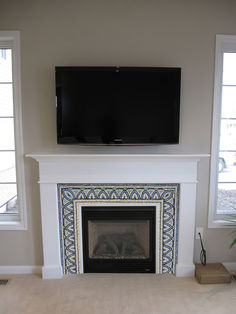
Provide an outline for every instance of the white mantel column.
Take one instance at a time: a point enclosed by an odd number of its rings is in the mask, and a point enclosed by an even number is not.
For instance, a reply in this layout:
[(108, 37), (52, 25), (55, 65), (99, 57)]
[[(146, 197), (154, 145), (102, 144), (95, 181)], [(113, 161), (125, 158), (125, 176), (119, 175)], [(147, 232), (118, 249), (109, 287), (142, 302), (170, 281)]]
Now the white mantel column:
[(41, 210), (42, 230), (43, 245), (44, 261), (44, 265), (42, 269), (42, 277), (45, 279), (54, 279), (61, 278), (63, 275), (61, 263), (61, 257), (59, 227), (58, 206), (57, 189), (57, 185), (52, 183), (51, 184), (45, 183), (41, 183), (40, 186)]
[(179, 214), (179, 219), (178, 242), (178, 256), (177, 260), (178, 260), (176, 267), (176, 277), (189, 276), (194, 276), (195, 270), (195, 266), (193, 262), (194, 249), (195, 219), (196, 194), (196, 183), (182, 183), (180, 186)]

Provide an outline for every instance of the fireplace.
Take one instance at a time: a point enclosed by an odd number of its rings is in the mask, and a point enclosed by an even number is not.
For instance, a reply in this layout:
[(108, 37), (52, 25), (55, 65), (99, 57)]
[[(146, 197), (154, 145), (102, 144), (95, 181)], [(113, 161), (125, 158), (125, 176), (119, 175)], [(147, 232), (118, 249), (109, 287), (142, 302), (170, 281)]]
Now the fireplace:
[(155, 252), (156, 248), (155, 243), (155, 206), (123, 206), (101, 207), (96, 206), (94, 207), (82, 207), (83, 252), (84, 272), (107, 273), (155, 273)]
[(197, 175), (197, 169), (198, 159), (210, 156), (206, 154), (191, 155), (187, 154), (177, 155), (165, 154), (101, 154), (79, 154), (71, 153), (37, 154), (26, 155), (35, 159), (39, 162), (39, 178), (41, 201), (41, 210), (44, 264), (42, 270), (43, 278), (60, 278), (65, 274), (83, 274), (84, 270), (83, 259), (82, 222), (81, 215), (82, 207), (91, 206), (110, 206), (112, 203), (117, 206), (124, 205), (130, 206), (139, 205), (156, 206), (156, 215), (159, 224), (156, 224), (156, 274), (173, 273), (177, 276), (194, 276), (195, 267), (193, 261)]

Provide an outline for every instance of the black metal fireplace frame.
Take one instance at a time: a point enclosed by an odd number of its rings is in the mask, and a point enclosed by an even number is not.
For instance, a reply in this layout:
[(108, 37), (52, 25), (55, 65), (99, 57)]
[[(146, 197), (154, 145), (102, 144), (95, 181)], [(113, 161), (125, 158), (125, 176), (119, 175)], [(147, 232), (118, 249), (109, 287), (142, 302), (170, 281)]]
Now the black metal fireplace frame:
[[(144, 205), (140, 206), (82, 206), (82, 224), (83, 246), (83, 251), (84, 273), (155, 273), (156, 271), (155, 264), (156, 266), (156, 210), (155, 206), (147, 206)], [(146, 259), (117, 259), (89, 258), (88, 237), (88, 221), (90, 220), (140, 220), (149, 220), (149, 246), (150, 257)]]

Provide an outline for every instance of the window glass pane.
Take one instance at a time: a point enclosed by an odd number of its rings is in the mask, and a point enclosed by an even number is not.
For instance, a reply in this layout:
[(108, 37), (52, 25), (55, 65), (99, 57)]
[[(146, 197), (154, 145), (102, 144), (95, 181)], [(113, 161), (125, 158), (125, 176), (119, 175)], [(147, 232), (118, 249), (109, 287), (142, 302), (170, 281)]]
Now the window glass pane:
[(217, 212), (219, 214), (223, 214), (235, 212), (236, 208), (236, 183), (219, 183), (218, 186), (218, 193)]
[(11, 49), (0, 49), (0, 82), (12, 82), (12, 53)]
[[(13, 92), (15, 88), (17, 92), (20, 88), (18, 80), (18, 58), (14, 59), (14, 65), (13, 62), (13, 57), (18, 55), (18, 51), (17, 36), (16, 32), (5, 32), (1, 33), (0, 44), (0, 118), (0, 220), (6, 221), (11, 220), (18, 219), (17, 215), (12, 216), (6, 215), (11, 213), (18, 214), (17, 198), (19, 201), (19, 195), (17, 195), (17, 185), (16, 164), (21, 163), (18, 158), (16, 159), (15, 135), (18, 136), (20, 132), (15, 127), (14, 95)], [(16, 154), (22, 155), (21, 147), (19, 147), (20, 151)], [(16, 76), (12, 76), (16, 70)], [(21, 166), (17, 169), (21, 172)]]
[(220, 151), (227, 151), (236, 150), (236, 119), (223, 119), (221, 120), (220, 137)]
[(235, 76), (236, 70), (236, 53), (224, 53), (223, 66), (223, 84), (226, 85), (236, 85), (236, 74)]
[(15, 153), (13, 152), (0, 152), (0, 182), (16, 182), (16, 177), (15, 158)]
[(0, 82), (0, 117), (9, 116), (13, 116), (13, 97), (12, 84), (1, 84)]
[(15, 149), (14, 140), (14, 129), (13, 118), (0, 118), (0, 150), (13, 150)]
[[(221, 112), (222, 118), (236, 118), (236, 86), (223, 86), (222, 91), (222, 114)], [(235, 75), (236, 77), (236, 74)]]
[(16, 184), (0, 184), (0, 213), (15, 213), (18, 211), (17, 206), (17, 193)]
[[(227, 214), (232, 212), (236, 206), (236, 85), (236, 61), (236, 53), (224, 53), (223, 68), (223, 81), (222, 92), (221, 115), (220, 133), (219, 154), (219, 164), (217, 204), (217, 214)], [(223, 86), (225, 85), (231, 85), (229, 86)]]
[(236, 183), (236, 152), (220, 152), (219, 157), (220, 155), (219, 166), (219, 173), (218, 180), (219, 184), (224, 183)]

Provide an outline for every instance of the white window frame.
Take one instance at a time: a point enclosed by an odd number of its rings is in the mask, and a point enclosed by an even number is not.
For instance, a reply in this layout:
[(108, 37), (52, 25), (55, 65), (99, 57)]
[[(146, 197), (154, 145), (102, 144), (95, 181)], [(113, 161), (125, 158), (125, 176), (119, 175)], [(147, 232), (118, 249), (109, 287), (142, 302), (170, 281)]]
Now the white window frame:
[(217, 205), (217, 195), (218, 177), (219, 157), (220, 131), (221, 113), (222, 91), (223, 67), (223, 56), (225, 52), (232, 52), (236, 53), (236, 35), (216, 35), (215, 62), (215, 72), (214, 91), (213, 114), (212, 135), (211, 158), (210, 181), (209, 207), (208, 226), (210, 228), (227, 228), (225, 225), (229, 224), (224, 220), (228, 215), (221, 215), (216, 213)]
[(15, 141), (16, 169), (17, 193), (18, 210), (18, 214), (6, 214), (0, 215), (0, 230), (27, 230), (27, 217), (26, 208), (25, 187), (24, 164), (23, 146), (22, 123), (21, 95), (20, 72), (20, 35), (19, 31), (0, 31), (0, 48), (12, 48), (12, 64), (13, 86), (13, 105), (14, 119)]

